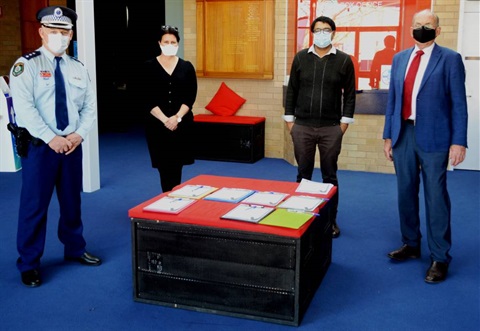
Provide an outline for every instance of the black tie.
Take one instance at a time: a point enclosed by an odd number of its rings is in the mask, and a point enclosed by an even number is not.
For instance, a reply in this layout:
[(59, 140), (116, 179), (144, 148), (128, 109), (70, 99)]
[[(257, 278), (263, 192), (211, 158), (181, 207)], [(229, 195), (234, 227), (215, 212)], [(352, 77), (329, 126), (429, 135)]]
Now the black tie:
[(55, 57), (56, 62), (55, 75), (55, 112), (57, 125), (57, 129), (64, 130), (68, 125), (68, 114), (66, 98), (65, 82), (60, 68), (60, 63), (61, 57)]

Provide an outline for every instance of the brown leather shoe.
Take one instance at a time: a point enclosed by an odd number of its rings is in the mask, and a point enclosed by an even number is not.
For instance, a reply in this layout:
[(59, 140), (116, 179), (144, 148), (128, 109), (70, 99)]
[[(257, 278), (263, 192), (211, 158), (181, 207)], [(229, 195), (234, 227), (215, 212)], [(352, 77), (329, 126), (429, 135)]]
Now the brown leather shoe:
[(412, 247), (405, 244), (399, 249), (388, 253), (388, 257), (395, 260), (400, 261), (404, 261), (408, 259), (413, 259), (420, 258), (421, 254), (420, 246), (416, 247)]
[(436, 261), (432, 261), (431, 265), (427, 271), (425, 279), (425, 282), (432, 284), (440, 283), (446, 279), (448, 271), (448, 263), (445, 263)]
[(339, 237), (341, 231), (340, 230), (336, 222), (332, 224), (332, 238), (336, 238)]

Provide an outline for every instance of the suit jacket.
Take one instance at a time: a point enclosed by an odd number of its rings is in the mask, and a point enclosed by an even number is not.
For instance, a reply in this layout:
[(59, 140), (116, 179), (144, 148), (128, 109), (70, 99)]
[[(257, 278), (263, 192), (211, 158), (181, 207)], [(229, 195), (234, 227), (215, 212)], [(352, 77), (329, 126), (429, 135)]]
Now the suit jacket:
[[(446, 152), (452, 144), (461, 145), (467, 147), (467, 108), (465, 84), (465, 68), (459, 53), (444, 47), (435, 44), (419, 89), (416, 101), (416, 112), (415, 135), (418, 146), (425, 152)], [(392, 147), (396, 144), (400, 135), (402, 123), (402, 106), (404, 79), (406, 73), (409, 57), (415, 48), (410, 48), (395, 55), (392, 63), (391, 74), (383, 137), (385, 139), (392, 139)]]

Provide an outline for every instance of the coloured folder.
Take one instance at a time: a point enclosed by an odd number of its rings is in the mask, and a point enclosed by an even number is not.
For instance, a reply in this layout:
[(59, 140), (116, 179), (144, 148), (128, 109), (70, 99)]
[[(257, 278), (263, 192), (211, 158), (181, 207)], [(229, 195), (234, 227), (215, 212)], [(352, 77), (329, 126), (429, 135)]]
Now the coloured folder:
[(226, 202), (237, 203), (243, 200), (255, 192), (254, 190), (237, 188), (220, 188), (220, 189), (205, 197), (205, 200), (210, 200)]
[(286, 209), (277, 209), (267, 216), (258, 223), (262, 225), (267, 225), (298, 229), (312, 218), (314, 214), (308, 212), (304, 212), (294, 211)]

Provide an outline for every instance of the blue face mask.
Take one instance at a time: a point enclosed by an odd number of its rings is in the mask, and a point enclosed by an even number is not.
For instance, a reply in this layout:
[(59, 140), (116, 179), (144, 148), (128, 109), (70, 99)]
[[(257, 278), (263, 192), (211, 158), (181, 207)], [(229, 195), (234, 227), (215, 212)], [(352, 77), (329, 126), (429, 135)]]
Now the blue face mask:
[(314, 34), (314, 43), (317, 47), (321, 48), (325, 48), (329, 46), (331, 43), (331, 37), (332, 33), (327, 33), (319, 32)]

